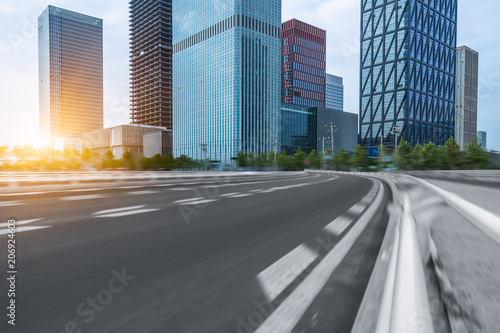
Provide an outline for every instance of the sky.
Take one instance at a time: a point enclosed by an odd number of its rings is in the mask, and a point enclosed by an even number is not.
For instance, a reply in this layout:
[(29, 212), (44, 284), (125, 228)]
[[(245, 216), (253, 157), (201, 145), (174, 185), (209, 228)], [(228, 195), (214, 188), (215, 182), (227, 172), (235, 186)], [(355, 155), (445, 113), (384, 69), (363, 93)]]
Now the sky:
[[(101, 18), (104, 22), (104, 127), (129, 123), (129, 79), (128, 0), (101, 1), (97, 0), (0, 0), (0, 145), (32, 144), (38, 142), (38, 67), (37, 18), (48, 4)], [(345, 111), (359, 113), (359, 60), (360, 0), (282, 0), (283, 6), (282, 21), (295, 18), (317, 26), (327, 31), (327, 72), (344, 78), (345, 92)], [(500, 0), (459, 0), (458, 45), (466, 45), (480, 53), (478, 130), (488, 132), (488, 149), (500, 150), (500, 48), (500, 22), (496, 16), (500, 11)]]

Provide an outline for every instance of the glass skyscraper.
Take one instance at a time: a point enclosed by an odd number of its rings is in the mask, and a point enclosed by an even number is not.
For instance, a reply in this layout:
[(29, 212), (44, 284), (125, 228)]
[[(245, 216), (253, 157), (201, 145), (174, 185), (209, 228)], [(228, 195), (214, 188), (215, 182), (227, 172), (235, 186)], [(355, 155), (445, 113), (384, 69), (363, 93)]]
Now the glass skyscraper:
[(197, 1), (173, 0), (173, 41), (174, 45), (173, 66), (173, 102), (174, 156), (184, 154), (196, 159), (205, 158), (225, 164), (237, 156), (238, 151), (257, 153), (261, 151), (265, 153), (273, 149), (274, 138), (279, 135), (281, 54), (281, 0), (201, 0)]
[(326, 31), (296, 19), (282, 23), (282, 102), (309, 107), (325, 107), (325, 80), (326, 58)]
[(133, 124), (160, 126), (172, 129), (172, 0), (151, 1), (147, 0), (130, 0), (130, 26), (131, 84), (131, 119)]
[(409, 141), (412, 146), (432, 142), (441, 144), (454, 135), (455, 85), (455, 64), (457, 29), (457, 0), (362, 0), (361, 13), (360, 131), (360, 143), (364, 146), (378, 146), (383, 138), (385, 145), (393, 145), (395, 136), (391, 134), (391, 127), (396, 124), (401, 132), (399, 138)]
[(479, 53), (466, 46), (461, 46), (457, 48), (456, 71), (456, 103), (455, 126), (455, 138), (461, 149), (463, 150), (467, 144), (477, 137), (478, 95), (478, 79)]
[(335, 110), (340, 111), (344, 111), (344, 91), (343, 78), (341, 77), (326, 73), (326, 83), (325, 106), (326, 108)]
[(89, 16), (52, 6), (48, 6), (38, 19), (39, 55), (39, 115), (41, 145), (54, 145), (56, 138), (67, 138), (80, 139), (82, 133), (103, 128), (103, 39), (102, 20)]

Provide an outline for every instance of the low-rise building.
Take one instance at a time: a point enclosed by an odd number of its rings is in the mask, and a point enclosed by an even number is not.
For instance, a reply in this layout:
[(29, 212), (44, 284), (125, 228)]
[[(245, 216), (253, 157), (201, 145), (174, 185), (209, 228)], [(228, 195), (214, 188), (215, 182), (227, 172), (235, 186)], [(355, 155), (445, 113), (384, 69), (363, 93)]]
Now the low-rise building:
[[(88, 148), (92, 151), (103, 155), (110, 149), (116, 158), (121, 158), (126, 151), (131, 152), (134, 157), (145, 155), (145, 151), (149, 153), (154, 150), (164, 155), (172, 151), (172, 142), (171, 138), (172, 132), (164, 127), (160, 127), (145, 125), (126, 124), (85, 133), (82, 136), (82, 149)], [(147, 136), (146, 140), (143, 139)]]

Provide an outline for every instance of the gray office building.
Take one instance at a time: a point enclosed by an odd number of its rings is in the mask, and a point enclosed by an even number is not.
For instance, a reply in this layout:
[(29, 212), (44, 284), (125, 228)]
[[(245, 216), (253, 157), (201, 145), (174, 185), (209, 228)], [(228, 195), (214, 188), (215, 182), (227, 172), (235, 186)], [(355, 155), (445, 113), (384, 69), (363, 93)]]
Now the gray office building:
[(341, 146), (347, 151), (353, 151), (358, 141), (358, 115), (351, 113), (324, 108), (315, 107), (311, 108), (294, 104), (282, 103), (281, 110), (280, 142), (281, 146), (280, 149), (290, 155), (295, 154), (300, 149), (308, 154), (314, 149), (319, 153), (323, 151), (323, 140), (318, 138), (325, 137), (325, 150), (331, 148), (331, 135), (327, 133), (328, 129), (326, 125), (330, 123), (334, 124), (338, 130), (334, 135), (334, 152), (337, 154)]
[(456, 65), (456, 101), (455, 124), (455, 138), (462, 151), (470, 141), (477, 137), (477, 123), (478, 101), (478, 76), (479, 54), (475, 51), (466, 46), (461, 46), (457, 48)]
[(326, 73), (326, 91), (325, 106), (327, 109), (331, 109), (340, 111), (344, 111), (344, 91), (343, 78), (341, 77)]
[(483, 131), (478, 131), (477, 133), (478, 143), (483, 145), (481, 147), (485, 150), (487, 150), (487, 132)]
[(80, 138), (82, 133), (103, 128), (103, 23), (101, 19), (66, 10), (52, 6), (48, 6), (38, 19), (39, 57), (39, 116), (40, 138), (43, 145), (54, 145), (56, 139), (65, 138), (63, 142), (69, 142), (75, 138)]

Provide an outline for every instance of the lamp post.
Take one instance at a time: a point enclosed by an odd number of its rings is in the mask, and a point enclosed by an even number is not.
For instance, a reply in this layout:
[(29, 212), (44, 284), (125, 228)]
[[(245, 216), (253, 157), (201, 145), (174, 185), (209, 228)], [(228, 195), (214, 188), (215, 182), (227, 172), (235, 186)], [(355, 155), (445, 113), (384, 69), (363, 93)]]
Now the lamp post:
[(322, 144), (322, 153), (321, 166), (321, 170), (323, 167), (324, 163), (325, 147), (325, 142), (326, 144), (327, 137), (323, 136), (324, 137), (319, 137), (318, 140), (321, 140)]
[(394, 163), (396, 166), (396, 159), (398, 143), (398, 136), (401, 132), (397, 124), (394, 124), (391, 129), (390, 134), (394, 135), (395, 136), (394, 147)]
[(207, 160), (206, 156), (208, 149), (208, 144), (200, 144), (201, 148), (203, 152), (204, 160), (204, 165), (206, 164), (206, 160)]
[(277, 171), (277, 151), (279, 146), (281, 146), (282, 145), (278, 142), (278, 138), (279, 137), (275, 136), (274, 141), (272, 144), (272, 145), (274, 148), (275, 152), (274, 157), (274, 162), (275, 168)]
[(330, 122), (324, 126), (328, 129), (327, 133), (331, 135), (331, 149), (332, 157), (333, 159), (334, 149), (334, 134), (338, 132), (339, 130), (338, 126), (337, 125), (332, 123), (333, 122)]

